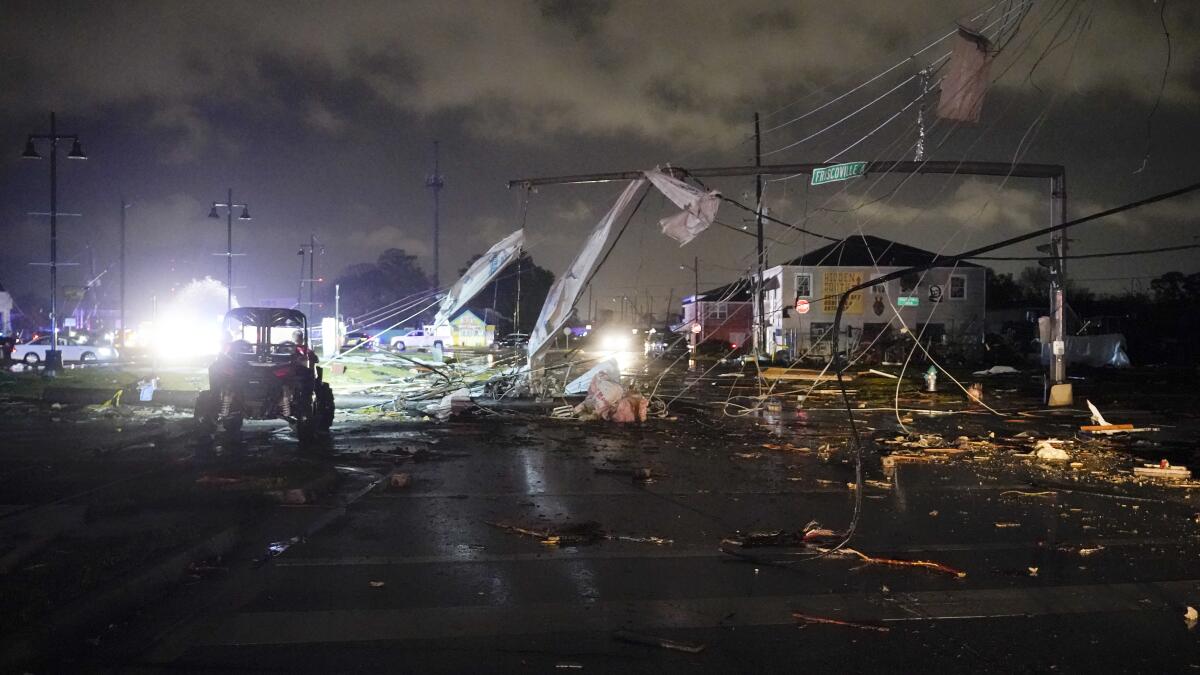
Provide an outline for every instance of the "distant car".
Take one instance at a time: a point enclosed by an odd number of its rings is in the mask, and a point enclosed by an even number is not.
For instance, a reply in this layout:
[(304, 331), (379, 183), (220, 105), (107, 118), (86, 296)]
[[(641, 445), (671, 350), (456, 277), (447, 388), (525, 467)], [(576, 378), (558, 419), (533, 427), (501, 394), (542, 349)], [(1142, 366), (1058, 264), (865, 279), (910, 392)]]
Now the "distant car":
[(374, 337), (363, 331), (353, 331), (343, 335), (342, 351), (358, 347), (362, 344), (362, 349), (373, 349), (377, 344)]
[(434, 348), (439, 348), (444, 346), (443, 337), (436, 335), (432, 330), (419, 329), (413, 329), (403, 334), (392, 338), (389, 344), (390, 348), (396, 351), (405, 351), (409, 349)]
[(524, 333), (511, 333), (503, 337), (495, 339), (492, 344), (492, 350), (523, 349), (527, 347), (529, 342), (529, 335)]
[[(73, 361), (82, 363), (116, 361), (120, 355), (115, 348), (101, 345), (86, 345), (72, 344), (64, 338), (59, 337), (59, 347), (64, 361)], [(51, 336), (44, 336), (25, 343), (19, 344), (13, 349), (12, 358), (30, 365), (34, 365), (44, 361), (51, 344)]]

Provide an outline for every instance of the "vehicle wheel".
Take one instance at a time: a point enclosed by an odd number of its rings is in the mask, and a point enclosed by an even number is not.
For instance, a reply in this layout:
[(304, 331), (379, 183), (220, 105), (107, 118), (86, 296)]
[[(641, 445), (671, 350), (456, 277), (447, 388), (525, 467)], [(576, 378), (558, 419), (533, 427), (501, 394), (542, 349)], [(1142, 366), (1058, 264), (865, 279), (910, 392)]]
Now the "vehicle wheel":
[(402, 352), (406, 350), (406, 344), (402, 341), (393, 343), (393, 348), (397, 351)]
[(202, 431), (209, 432), (215, 427), (219, 410), (219, 401), (215, 393), (211, 390), (202, 390), (197, 396), (194, 412), (194, 419)]
[(40, 357), (37, 353), (29, 352), (22, 359), (26, 364), (31, 365), (35, 365), (41, 361)]
[(331, 388), (327, 383), (321, 382), (316, 385), (313, 418), (315, 430), (321, 432), (327, 432), (332, 425), (334, 417), (334, 398)]
[(80, 357), (80, 362), (85, 364), (95, 361), (97, 357), (93, 353), (89, 352), (84, 352)]
[(296, 420), (293, 426), (293, 430), (301, 444), (307, 444), (311, 442), (315, 434), (314, 424), (312, 419), (308, 417), (304, 417)]

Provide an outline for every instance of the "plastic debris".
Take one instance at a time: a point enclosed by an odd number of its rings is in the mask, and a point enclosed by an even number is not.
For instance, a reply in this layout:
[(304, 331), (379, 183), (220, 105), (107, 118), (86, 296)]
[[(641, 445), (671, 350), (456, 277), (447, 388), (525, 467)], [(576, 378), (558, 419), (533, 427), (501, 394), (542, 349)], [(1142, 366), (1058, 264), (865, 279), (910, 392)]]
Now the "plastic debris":
[(987, 369), (973, 372), (973, 375), (978, 376), (983, 376), (1007, 374), (1013, 374), (1021, 372), (1014, 367), (1002, 365), (997, 365)]
[(612, 634), (614, 638), (621, 641), (658, 647), (665, 649), (695, 654), (701, 652), (706, 648), (706, 644), (679, 642), (659, 637), (641, 634), (625, 630), (619, 630)]
[(565, 395), (575, 395), (588, 393), (592, 382), (598, 374), (602, 372), (606, 374), (611, 382), (619, 382), (620, 376), (619, 364), (614, 357), (599, 363), (579, 377), (567, 384), (564, 390)]
[(637, 393), (628, 393), (618, 382), (611, 379), (607, 371), (602, 370), (594, 375), (589, 385), (587, 398), (575, 408), (576, 414), (584, 418), (591, 417), (622, 423), (646, 421), (648, 411), (649, 401)]
[(428, 405), (425, 409), (427, 413), (436, 417), (440, 420), (444, 420), (455, 414), (462, 413), (471, 402), (470, 390), (464, 387), (445, 395), (438, 403)]
[(1058, 446), (1066, 442), (1061, 440), (1052, 438), (1037, 441), (1035, 448), (1035, 456), (1039, 459), (1045, 461), (1070, 461), (1070, 456), (1064, 449)]

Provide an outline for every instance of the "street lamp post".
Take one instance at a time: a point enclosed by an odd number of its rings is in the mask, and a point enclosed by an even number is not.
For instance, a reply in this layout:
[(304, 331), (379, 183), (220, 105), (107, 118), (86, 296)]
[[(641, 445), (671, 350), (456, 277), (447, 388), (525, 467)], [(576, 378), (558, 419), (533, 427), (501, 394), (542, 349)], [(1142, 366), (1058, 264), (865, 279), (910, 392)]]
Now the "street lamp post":
[(219, 218), (218, 208), (223, 206), (227, 211), (227, 251), (223, 254), (218, 253), (213, 255), (225, 255), (227, 259), (227, 311), (232, 309), (232, 295), (233, 283), (232, 279), (233, 261), (233, 242), (232, 231), (233, 210), (239, 207), (243, 209), (238, 219), (246, 221), (251, 220), (247, 204), (234, 204), (232, 188), (228, 188), (227, 199), (226, 203), (213, 202), (209, 215), (210, 218)]
[(50, 140), (50, 147), (50, 252), (51, 334), (51, 344), (46, 356), (44, 373), (53, 376), (62, 366), (62, 355), (58, 347), (57, 286), (57, 147), (59, 140), (72, 140), (72, 145), (67, 157), (71, 159), (88, 159), (82, 149), (78, 135), (57, 133), (55, 112), (50, 112), (50, 132), (46, 134), (29, 134), (22, 157), (28, 159), (42, 159), (35, 146), (35, 140)]
[(703, 318), (700, 313), (699, 298), (699, 257), (694, 257), (694, 265), (689, 267), (685, 264), (680, 264), (680, 269), (690, 269), (694, 274), (693, 317), (694, 323), (700, 326), (702, 333), (703, 329)]
[(123, 349), (125, 345), (125, 335), (127, 330), (126, 319), (126, 211), (132, 206), (121, 196), (120, 223), (120, 281), (119, 298), (120, 302), (119, 325), (117, 336), (118, 346)]

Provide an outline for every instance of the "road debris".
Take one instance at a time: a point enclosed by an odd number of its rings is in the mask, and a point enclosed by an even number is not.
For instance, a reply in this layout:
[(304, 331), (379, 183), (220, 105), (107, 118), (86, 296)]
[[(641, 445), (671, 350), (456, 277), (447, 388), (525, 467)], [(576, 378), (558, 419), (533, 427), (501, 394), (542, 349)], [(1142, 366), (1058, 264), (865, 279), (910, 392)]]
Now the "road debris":
[(870, 556), (855, 549), (846, 547), (839, 549), (818, 549), (823, 553), (833, 553), (839, 555), (857, 557), (865, 563), (899, 567), (912, 567), (926, 569), (960, 578), (966, 577), (967, 573), (940, 563), (929, 561), (913, 561)]
[(1184, 614), (1185, 624), (1189, 631), (1190, 630), (1194, 629), (1200, 620), (1200, 615), (1195, 608), (1191, 606), (1187, 606)]
[(836, 619), (811, 615), (799, 612), (793, 611), (792, 616), (797, 620), (809, 624), (817, 624), (834, 625), (854, 628), (879, 632), (890, 632), (890, 627), (880, 625)]
[(648, 414), (649, 401), (637, 392), (628, 392), (618, 381), (614, 381), (607, 370), (599, 370), (592, 378), (587, 389), (587, 397), (574, 410), (575, 415), (583, 420), (596, 419), (606, 420), (619, 423), (644, 422)]
[(673, 543), (672, 539), (654, 536), (646, 536), (624, 535), (605, 532), (598, 522), (590, 521), (553, 527), (542, 530), (523, 527), (502, 522), (484, 521), (487, 525), (516, 534), (532, 537), (539, 540), (541, 544), (555, 547), (593, 544), (603, 540), (621, 541), (659, 545), (669, 545)]
[(1003, 365), (996, 365), (987, 369), (973, 372), (973, 375), (978, 376), (1000, 375), (1007, 374), (1016, 374), (1020, 372), (1014, 367)]
[(411, 482), (411, 478), (410, 474), (403, 472), (394, 472), (389, 475), (389, 487), (392, 489), (403, 489), (408, 487)]
[(1181, 466), (1172, 466), (1164, 459), (1158, 465), (1150, 464), (1145, 464), (1139, 467), (1134, 467), (1133, 471), (1134, 475), (1138, 477), (1171, 480), (1190, 480), (1191, 476), (1191, 472), (1188, 468)]
[(1035, 449), (1034, 454), (1036, 458), (1045, 461), (1070, 461), (1070, 456), (1065, 449), (1058, 447), (1068, 441), (1051, 438), (1037, 441), (1035, 445)]
[(627, 468), (615, 467), (594, 467), (595, 473), (602, 474), (620, 475), (629, 476), (635, 481), (646, 482), (652, 482), (656, 479), (666, 477), (666, 474), (658, 473), (648, 467)]
[(1058, 493), (1054, 491), (1029, 491), (1010, 490), (999, 493), (1001, 497), (1013, 496), (1024, 497), (1055, 497)]
[(706, 644), (679, 642), (664, 638), (637, 633), (625, 630), (618, 630), (613, 633), (614, 639), (625, 642), (651, 646), (694, 654), (702, 652), (706, 648)]

